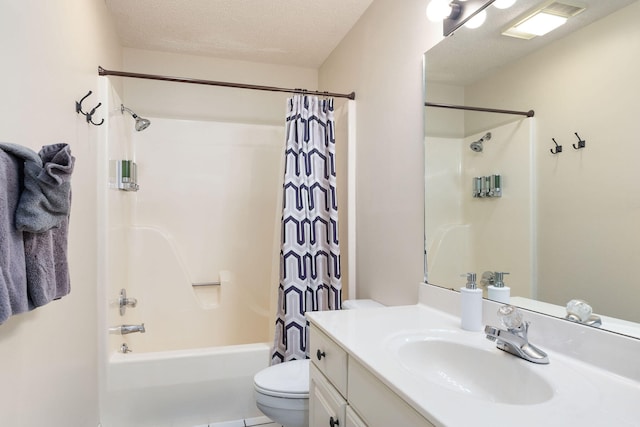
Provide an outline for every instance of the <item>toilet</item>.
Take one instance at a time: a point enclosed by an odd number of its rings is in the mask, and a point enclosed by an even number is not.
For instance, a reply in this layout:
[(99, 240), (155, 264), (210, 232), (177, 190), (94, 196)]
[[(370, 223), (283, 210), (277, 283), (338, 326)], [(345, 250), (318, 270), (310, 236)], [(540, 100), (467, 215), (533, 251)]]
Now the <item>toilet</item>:
[[(257, 407), (274, 422), (285, 427), (308, 427), (309, 408), (309, 367), (310, 359), (285, 362), (268, 367), (257, 373), (254, 377), (255, 396)], [(353, 309), (383, 307), (383, 305), (373, 300), (348, 300), (343, 302), (343, 309)]]

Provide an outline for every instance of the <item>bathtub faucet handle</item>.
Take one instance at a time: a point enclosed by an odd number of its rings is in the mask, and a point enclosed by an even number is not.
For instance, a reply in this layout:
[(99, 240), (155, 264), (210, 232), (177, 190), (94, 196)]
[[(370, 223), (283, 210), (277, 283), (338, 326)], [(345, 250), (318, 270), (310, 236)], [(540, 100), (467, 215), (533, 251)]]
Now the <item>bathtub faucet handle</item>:
[(133, 298), (127, 298), (126, 290), (123, 288), (120, 292), (118, 302), (119, 300), (119, 311), (121, 316), (125, 314), (126, 310), (126, 307), (130, 307), (132, 308), (136, 307), (137, 303), (137, 299)]

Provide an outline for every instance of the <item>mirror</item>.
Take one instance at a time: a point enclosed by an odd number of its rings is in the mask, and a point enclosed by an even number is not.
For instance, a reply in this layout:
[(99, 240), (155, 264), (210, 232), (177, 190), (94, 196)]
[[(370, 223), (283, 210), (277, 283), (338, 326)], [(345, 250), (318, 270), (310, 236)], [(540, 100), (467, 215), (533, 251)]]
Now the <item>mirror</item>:
[[(463, 273), (491, 271), (509, 272), (504, 281), (511, 289), (512, 302), (564, 318), (566, 302), (575, 298), (586, 300), (603, 319), (602, 328), (640, 337), (640, 284), (635, 266), (640, 264), (640, 168), (636, 164), (640, 159), (640, 56), (640, 1), (628, 0), (581, 0), (586, 9), (550, 34), (529, 40), (501, 36), (501, 32), (520, 17), (531, 11), (531, 2), (518, 1), (514, 7), (502, 11), (490, 6), (485, 24), (477, 30), (461, 29), (425, 53), (426, 101), (431, 102), (524, 111), (534, 109), (535, 117), (425, 107), (425, 233), (427, 276), (431, 284), (457, 289), (464, 285)], [(473, 198), (473, 178), (499, 174), (502, 179), (502, 198)], [(472, 151), (469, 146), (488, 133), (492, 133), (482, 152)], [(564, 148), (559, 153), (553, 140)]]

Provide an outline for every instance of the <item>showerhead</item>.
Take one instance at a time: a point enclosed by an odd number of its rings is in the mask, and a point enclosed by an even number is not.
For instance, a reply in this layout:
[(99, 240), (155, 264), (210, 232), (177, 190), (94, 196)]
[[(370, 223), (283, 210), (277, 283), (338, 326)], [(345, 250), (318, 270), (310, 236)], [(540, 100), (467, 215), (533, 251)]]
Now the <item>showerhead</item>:
[(482, 152), (483, 150), (483, 146), (482, 141), (474, 141), (476, 142), (472, 142), (470, 145), (471, 150), (475, 152)]
[(131, 110), (123, 105), (122, 103), (121, 106), (121, 113), (125, 113), (123, 112), (126, 111), (132, 115), (132, 116), (135, 120), (135, 130), (137, 131), (141, 131), (147, 128), (150, 124), (150, 120), (146, 119), (140, 117)]
[(483, 150), (483, 142), (487, 141), (491, 139), (491, 133), (487, 132), (483, 137), (478, 140), (471, 143), (470, 146), (471, 150), (475, 152), (482, 152)]

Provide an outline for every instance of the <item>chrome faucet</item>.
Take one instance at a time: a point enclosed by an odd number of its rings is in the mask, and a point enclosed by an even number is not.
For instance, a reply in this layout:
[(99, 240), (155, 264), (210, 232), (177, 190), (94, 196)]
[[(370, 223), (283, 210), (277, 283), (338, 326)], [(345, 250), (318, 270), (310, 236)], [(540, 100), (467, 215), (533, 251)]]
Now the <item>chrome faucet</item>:
[(528, 342), (527, 334), (530, 322), (523, 322), (522, 314), (516, 307), (509, 305), (504, 305), (497, 311), (502, 323), (506, 330), (488, 325), (485, 328), (486, 338), (491, 341), (495, 341), (497, 348), (512, 354), (530, 362), (540, 364), (549, 364), (548, 355), (544, 352)]
[(144, 323), (138, 325), (122, 325), (109, 328), (109, 333), (115, 334), (119, 334), (123, 335), (138, 332), (143, 333), (147, 332), (145, 330)]

